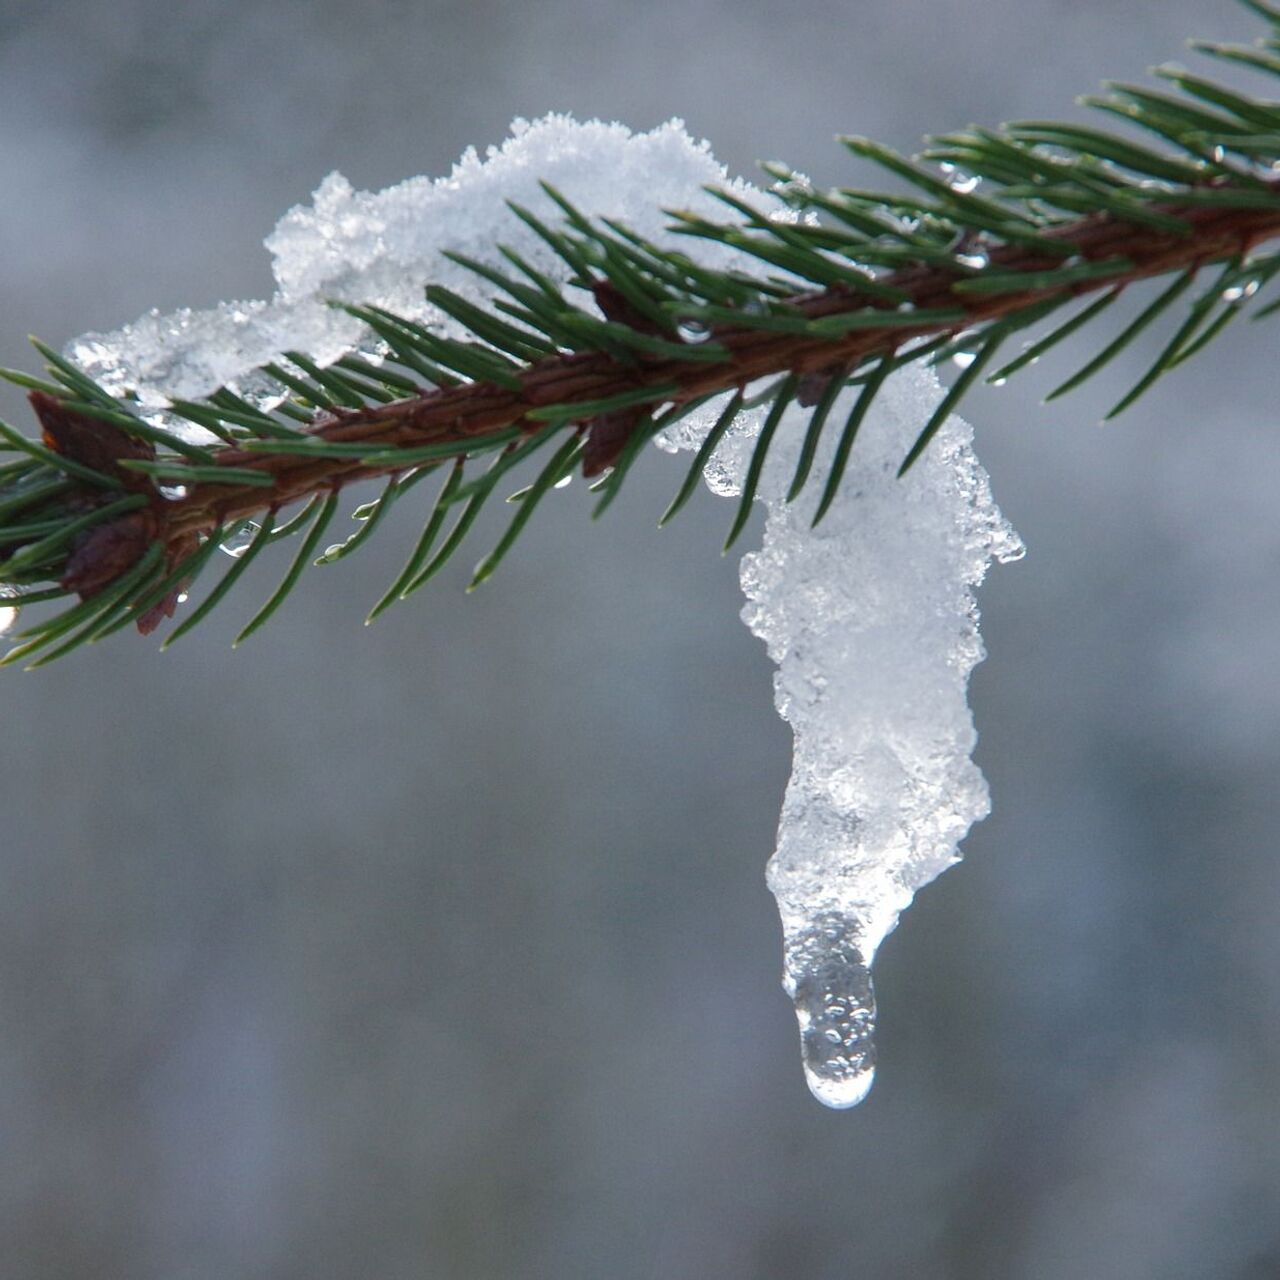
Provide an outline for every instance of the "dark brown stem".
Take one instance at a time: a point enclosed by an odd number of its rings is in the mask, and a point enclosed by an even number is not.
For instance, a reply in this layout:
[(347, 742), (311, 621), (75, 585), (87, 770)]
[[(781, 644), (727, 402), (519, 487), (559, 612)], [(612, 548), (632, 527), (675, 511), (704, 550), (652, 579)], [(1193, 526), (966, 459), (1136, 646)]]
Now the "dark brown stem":
[[(715, 328), (711, 337), (730, 352), (727, 359), (714, 364), (655, 359), (629, 366), (604, 353), (579, 353), (545, 358), (523, 373), (519, 391), (480, 381), (428, 392), (388, 404), (318, 416), (311, 433), (329, 442), (368, 442), (371, 451), (467, 441), (512, 426), (541, 426), (525, 417), (530, 409), (555, 404), (595, 401), (643, 387), (673, 384), (676, 389), (663, 399), (679, 403), (778, 373), (850, 368), (869, 355), (890, 351), (915, 339), (964, 329), (1006, 315), (1048, 296), (1043, 290), (982, 296), (953, 293), (958, 273), (937, 267), (915, 267), (884, 280), (906, 292), (917, 309), (964, 307), (965, 319), (953, 323), (861, 329), (835, 340), (729, 326)], [(1168, 206), (1161, 210), (1182, 218), (1192, 229), (1183, 235), (1154, 231), (1103, 214), (1091, 216), (1048, 232), (1087, 262), (1123, 256), (1134, 264), (1124, 274), (1079, 283), (1055, 292), (1078, 295), (1229, 258), (1280, 233), (1280, 211)], [(159, 535), (172, 548), (231, 521), (279, 508), (333, 487), (405, 469), (394, 464), (374, 467), (353, 460), (319, 460), (226, 448), (216, 451), (218, 464), (260, 470), (274, 476), (275, 487), (196, 484), (183, 498), (158, 507)], [(871, 301), (848, 289), (837, 288), (796, 296), (791, 303), (813, 319), (865, 308)], [(1040, 272), (1060, 264), (1062, 258), (1019, 246), (1005, 246), (991, 254), (992, 270)]]

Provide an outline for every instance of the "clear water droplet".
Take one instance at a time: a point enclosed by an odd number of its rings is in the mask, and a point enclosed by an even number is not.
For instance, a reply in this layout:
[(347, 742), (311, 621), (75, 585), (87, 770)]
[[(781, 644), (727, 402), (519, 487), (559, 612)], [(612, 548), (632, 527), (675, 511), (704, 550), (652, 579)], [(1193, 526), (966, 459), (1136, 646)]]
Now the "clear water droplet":
[(222, 542), (220, 549), (225, 553), (234, 558), (239, 558), (245, 554), (259, 530), (260, 526), (253, 522), (251, 522)]
[(0, 635), (7, 633), (17, 621), (19, 614), (18, 607), (11, 605), (0, 605)]
[(955, 256), (958, 263), (966, 267), (979, 270), (986, 267), (989, 263), (989, 257), (987, 253), (979, 250), (970, 252), (958, 253)]
[(1226, 157), (1226, 150), (1224, 146), (1220, 144), (1215, 144), (1210, 152), (1210, 156), (1215, 163), (1222, 163)]
[(1260, 286), (1260, 282), (1256, 279), (1240, 284), (1234, 285), (1222, 291), (1221, 298), (1227, 302), (1236, 302), (1251, 297), (1256, 294)]
[(569, 486), (573, 478), (573, 475), (566, 475), (559, 480), (554, 484), (553, 488), (558, 489), (563, 489)]
[(707, 341), (711, 335), (711, 328), (702, 320), (691, 317), (680, 317), (677, 321), (677, 333), (685, 343), (696, 344)]
[(1008, 380), (1007, 378), (999, 378), (992, 381), (990, 385), (997, 387), (1001, 387), (1007, 384)]
[(177, 501), (186, 497), (189, 491), (186, 485), (178, 484), (176, 485), (159, 485), (158, 490), (162, 497), (169, 501)]
[(804, 1072), (811, 1092), (824, 1105), (839, 1109), (852, 1107), (864, 1099), (873, 1083), (875, 1064), (875, 1003), (870, 971), (863, 958), (858, 920), (834, 912), (813, 917), (805, 926), (786, 935), (784, 987), (792, 999), (799, 1024)]
[(948, 185), (952, 190), (962, 194), (967, 194), (973, 191), (979, 186), (981, 179), (975, 175), (971, 175), (949, 162), (943, 162), (940, 166)]
[(958, 349), (951, 354), (951, 362), (960, 369), (966, 369), (971, 366), (976, 358), (976, 350), (980, 340), (980, 333), (975, 330), (968, 330), (957, 335), (956, 341), (959, 345)]
[(184, 590), (179, 593), (176, 598), (176, 603), (179, 605), (185, 604), (189, 598), (189, 593)]

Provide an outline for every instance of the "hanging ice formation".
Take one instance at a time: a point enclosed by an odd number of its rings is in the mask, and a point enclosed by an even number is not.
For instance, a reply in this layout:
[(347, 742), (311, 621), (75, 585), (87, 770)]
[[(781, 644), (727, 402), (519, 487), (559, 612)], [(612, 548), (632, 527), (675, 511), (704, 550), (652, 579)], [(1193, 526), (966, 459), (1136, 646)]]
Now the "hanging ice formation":
[[(829, 1107), (850, 1107), (864, 1098), (873, 1080), (875, 1008), (870, 970), (877, 948), (917, 891), (959, 858), (958, 842), (990, 809), (985, 781), (970, 757), (976, 736), (966, 696), (969, 673), (983, 655), (973, 591), (993, 558), (1008, 561), (1023, 554), (1020, 541), (992, 502), (986, 474), (972, 451), (970, 426), (953, 416), (904, 479), (897, 479), (898, 465), (944, 393), (931, 368), (910, 365), (888, 381), (860, 429), (841, 494), (816, 530), (809, 527), (817, 494), (790, 505), (784, 500), (804, 433), (802, 410), (778, 429), (759, 494), (768, 509), (763, 546), (742, 559), (743, 617), (777, 664), (775, 702), (794, 734), (793, 763), (767, 879), (778, 903), (784, 935), (784, 983), (799, 1019), (804, 1069), (812, 1093)], [(760, 422), (744, 420), (715, 454), (706, 479), (714, 491), (737, 494)], [(692, 446), (696, 431), (688, 428), (668, 445)]]
[[(788, 506), (783, 497), (802, 435), (799, 420), (781, 424), (759, 491), (768, 512), (762, 549), (743, 558), (744, 618), (778, 664), (775, 702), (794, 732), (794, 761), (768, 878), (781, 912), (785, 953), (784, 983), (799, 1017), (805, 1072), (814, 1095), (832, 1107), (850, 1107), (865, 1096), (874, 1072), (874, 1007), (869, 970), (877, 948), (915, 892), (958, 858), (958, 842), (989, 807), (985, 782), (969, 757), (976, 737), (965, 696), (969, 672), (982, 655), (973, 591), (992, 559), (1016, 559), (1022, 546), (993, 503), (966, 424), (952, 418), (904, 480), (895, 478), (899, 463), (942, 393), (930, 369), (907, 368), (888, 381), (860, 432), (840, 497), (817, 530), (810, 529), (813, 495)], [(542, 207), (538, 178), (553, 182), (587, 213), (621, 219), (654, 240), (666, 237), (663, 206), (720, 214), (703, 184), (731, 186), (740, 197), (771, 208), (765, 193), (735, 181), (675, 122), (638, 136), (621, 127), (552, 116), (535, 123), (515, 122), (511, 139), (482, 160), (470, 150), (447, 179), (414, 178), (379, 193), (357, 193), (336, 173), (318, 188), (313, 205), (288, 212), (269, 239), (278, 290), (269, 302), (225, 303), (208, 312), (152, 313), (112, 335), (85, 335), (67, 353), (115, 391), (131, 386), (174, 430), (192, 431), (158, 410), (165, 397), (202, 395), (225, 383), (252, 399), (266, 394), (249, 371), (292, 347), (324, 364), (355, 348), (378, 358), (371, 336), (327, 299), (373, 302), (451, 330), (451, 322), (426, 304), (420, 286), (432, 279), (480, 302), (487, 301), (480, 281), (442, 256), (446, 248), (498, 264), (495, 244), (504, 241), (552, 277), (564, 279), (564, 265), (506, 208), (505, 200)], [(712, 489), (735, 493), (760, 416), (744, 413), (707, 469)], [(719, 408), (711, 403), (659, 442), (668, 448), (694, 447)], [(703, 245), (714, 265), (728, 264), (730, 250)]]

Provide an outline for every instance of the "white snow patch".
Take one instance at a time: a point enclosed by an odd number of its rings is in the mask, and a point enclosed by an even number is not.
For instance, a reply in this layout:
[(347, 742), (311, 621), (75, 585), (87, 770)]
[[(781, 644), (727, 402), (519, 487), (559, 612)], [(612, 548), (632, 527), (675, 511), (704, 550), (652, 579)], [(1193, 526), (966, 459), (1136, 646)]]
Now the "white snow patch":
[[(87, 334), (67, 345), (67, 354), (116, 395), (132, 389), (164, 427), (207, 440), (209, 436), (161, 412), (169, 399), (199, 397), (225, 384), (258, 404), (278, 400), (281, 388), (251, 372), (289, 349), (301, 350), (323, 366), (356, 349), (377, 358), (380, 347), (367, 327), (330, 303), (372, 303), (431, 325), (445, 335), (461, 334), (460, 326), (424, 300), (424, 284), (442, 284), (471, 301), (488, 304), (495, 290), (478, 276), (443, 256), (448, 250), (516, 275), (495, 245), (504, 243), (549, 277), (563, 283), (569, 270), (544, 242), (508, 209), (507, 201), (518, 203), (553, 225), (563, 218), (538, 182), (548, 181), (588, 215), (617, 218), (649, 238), (690, 249), (690, 241), (667, 232), (671, 218), (661, 210), (679, 206), (714, 218), (726, 215), (725, 207), (702, 190), (705, 184), (724, 186), (765, 209), (774, 204), (760, 190), (734, 178), (675, 119), (646, 133), (634, 133), (620, 124), (580, 123), (560, 114), (532, 122), (517, 120), (503, 145), (489, 147), (483, 160), (470, 148), (446, 178), (413, 177), (379, 192), (356, 191), (338, 172), (324, 178), (310, 203), (287, 211), (265, 242), (272, 256), (277, 290), (269, 301), (226, 302), (205, 311), (150, 312), (111, 334)], [(720, 246), (704, 245), (697, 255), (714, 266), (742, 258)]]

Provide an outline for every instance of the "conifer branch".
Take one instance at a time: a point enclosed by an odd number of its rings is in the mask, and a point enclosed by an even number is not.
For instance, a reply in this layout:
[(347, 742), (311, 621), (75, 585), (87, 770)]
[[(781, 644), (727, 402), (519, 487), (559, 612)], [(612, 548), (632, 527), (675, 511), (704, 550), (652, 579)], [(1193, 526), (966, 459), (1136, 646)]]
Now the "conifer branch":
[[(621, 397), (679, 405), (784, 372), (817, 373), (832, 367), (852, 368), (875, 356), (892, 355), (920, 339), (961, 333), (1039, 305), (1244, 256), (1256, 245), (1280, 233), (1280, 198), (1273, 209), (1161, 208), (1190, 227), (1186, 235), (1156, 234), (1102, 213), (1050, 234), (1085, 263), (1105, 270), (1059, 284), (1063, 271), (1054, 257), (1016, 245), (993, 253), (984, 273), (958, 282), (955, 271), (932, 265), (888, 275), (884, 283), (901, 291), (921, 320), (911, 324), (899, 309), (887, 312), (890, 323), (854, 327), (837, 339), (817, 335), (838, 332), (845, 317), (861, 319), (878, 304), (842, 286), (786, 300), (803, 321), (829, 320), (829, 330), (807, 324), (796, 334), (724, 324), (711, 327), (710, 338), (727, 356), (713, 364), (655, 359), (636, 366), (603, 352), (556, 354), (531, 365), (515, 390), (481, 379), (359, 409), (330, 408), (314, 416), (304, 439), (349, 447), (347, 457), (327, 456), (324, 448), (287, 450), (272, 440), (222, 448), (209, 457), (215, 467), (252, 471), (272, 482), (193, 483), (186, 495), (159, 508), (157, 536), (170, 543), (307, 498), (331, 488), (403, 471), (414, 451), (437, 447), (450, 458), (512, 426), (524, 437), (542, 428), (549, 416), (568, 429), (585, 430)], [(177, 481), (199, 465), (176, 465), (168, 476)], [(926, 318), (940, 311), (948, 318)]]
[[(816, 189), (781, 166), (765, 166), (792, 218), (773, 218), (729, 192), (713, 191), (735, 216), (723, 223), (673, 210), (676, 232), (738, 250), (743, 268), (718, 271), (606, 220), (592, 220), (547, 186), (561, 218), (554, 226), (518, 205), (511, 209), (564, 263), (579, 298), (501, 245), (509, 270), (450, 254), (495, 291), (486, 308), (433, 284), (426, 299), (465, 339), (371, 305), (346, 307), (380, 344), (381, 362), (350, 355), (324, 368), (299, 351), (263, 367), (280, 396), (254, 403), (227, 386), (198, 401), (173, 401), (170, 414), (202, 429), (209, 443), (192, 443), (144, 418), (130, 395), (115, 396), (42, 343), (48, 377), (0, 371), (27, 390), (42, 433), (38, 443), (0, 423), (0, 435), (16, 460), (0, 467), (0, 596), (23, 606), (74, 594), (80, 602), (28, 628), (3, 662), (48, 659), (134, 622), (145, 634), (173, 613), (180, 594), (249, 520), (258, 526), (248, 550), (170, 639), (208, 614), (266, 545), (298, 533), (304, 540), (283, 582), (241, 635), (257, 629), (279, 606), (315, 555), (344, 487), (384, 477), (384, 496), (363, 510), (364, 528), (314, 561), (328, 564), (358, 548), (407, 489), (440, 470), (445, 477), (411, 560), (373, 613), (419, 588), (451, 555), (504, 476), (535, 453), (550, 451), (497, 548), (479, 564), (473, 586), (494, 572), (546, 491), (577, 466), (601, 485), (600, 511), (614, 499), (643, 444), (665, 426), (724, 392), (733, 396), (694, 464), (699, 470), (754, 386), (773, 378), (756, 400), (771, 405), (729, 541), (742, 529), (772, 435), (792, 402), (813, 409), (790, 498), (806, 487), (829, 410), (845, 384), (863, 387), (824, 484), (815, 523), (836, 495), (859, 420), (893, 367), (965, 351), (973, 357), (901, 465), (907, 470), (973, 383), (1005, 380), (1094, 321), (1133, 282), (1171, 276), (1169, 285), (1053, 394), (1073, 389), (1119, 354), (1141, 332), (1183, 305), (1183, 318), (1151, 369), (1111, 412), (1124, 410), (1160, 376), (1203, 350), (1280, 272), (1280, 253), (1263, 247), (1280, 234), (1280, 105), (1168, 66), (1157, 70), (1176, 92), (1120, 84), (1092, 104), (1158, 137), (1157, 146), (1103, 130), (1041, 121), (940, 135), (913, 161), (860, 137), (842, 141), (907, 185), (907, 193)], [(1259, 0), (1241, 0), (1273, 25), (1258, 47), (1199, 44), (1210, 57), (1280, 76), (1280, 12)], [(992, 368), (1006, 340), (1091, 293), (1100, 295), (1002, 367)], [(1218, 274), (1187, 306), (1180, 301), (1212, 266)], [(662, 520), (677, 511), (693, 488), (688, 480)]]

